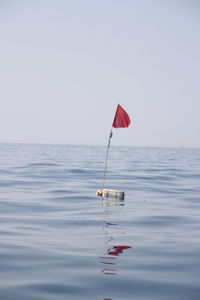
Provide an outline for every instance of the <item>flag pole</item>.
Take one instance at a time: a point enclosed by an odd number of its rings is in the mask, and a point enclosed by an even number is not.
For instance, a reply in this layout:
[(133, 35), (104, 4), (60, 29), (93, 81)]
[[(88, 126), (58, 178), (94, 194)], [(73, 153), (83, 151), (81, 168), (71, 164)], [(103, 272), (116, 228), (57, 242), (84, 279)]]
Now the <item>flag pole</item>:
[[(103, 180), (102, 185), (102, 190), (97, 191), (96, 195), (102, 197), (105, 184), (107, 167), (108, 157), (110, 145), (111, 139), (113, 134), (112, 129), (113, 128), (125, 128), (129, 126), (131, 122), (129, 117), (126, 111), (118, 104), (117, 107), (112, 125), (108, 141), (106, 156), (104, 172)], [(106, 197), (109, 197), (109, 192), (113, 191), (118, 193), (118, 192), (122, 193), (122, 197), (124, 198), (124, 192), (122, 191), (112, 190), (108, 189), (108, 194), (107, 192)]]
[(107, 167), (108, 155), (110, 146), (110, 142), (113, 134), (112, 129), (111, 127), (111, 129), (108, 142), (107, 149), (106, 158), (104, 171), (104, 175), (103, 180), (102, 189), (104, 189), (106, 176)]

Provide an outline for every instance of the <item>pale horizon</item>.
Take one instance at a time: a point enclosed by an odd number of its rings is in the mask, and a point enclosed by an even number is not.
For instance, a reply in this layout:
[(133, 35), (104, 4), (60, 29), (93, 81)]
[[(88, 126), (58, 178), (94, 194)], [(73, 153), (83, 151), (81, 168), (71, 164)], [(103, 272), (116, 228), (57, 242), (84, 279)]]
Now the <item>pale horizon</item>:
[[(103, 144), (71, 144), (63, 142), (64, 143), (45, 143), (39, 142), (41, 143), (35, 142), (0, 142), (0, 145), (4, 144), (4, 145), (8, 144), (9, 145), (30, 145), (53, 146), (67, 146), (71, 147), (75, 146), (86, 147), (101, 147), (106, 149), (107, 147), (107, 143)], [(138, 148), (150, 148), (177, 149), (183, 150), (186, 149), (190, 150), (194, 149), (199, 150), (200, 148), (200, 147), (188, 147), (182, 146), (178, 147), (172, 146), (139, 146), (141, 145), (134, 146), (132, 145), (112, 144), (112, 141), (110, 147), (111, 148), (119, 147)]]

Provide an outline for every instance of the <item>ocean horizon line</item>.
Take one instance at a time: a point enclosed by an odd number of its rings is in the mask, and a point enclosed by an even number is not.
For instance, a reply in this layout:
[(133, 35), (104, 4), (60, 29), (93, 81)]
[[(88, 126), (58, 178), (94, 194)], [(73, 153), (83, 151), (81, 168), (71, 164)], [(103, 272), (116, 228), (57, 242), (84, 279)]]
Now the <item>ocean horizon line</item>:
[[(7, 145), (5, 144), (12, 145), (28, 145), (35, 146), (39, 145), (46, 146), (73, 146), (92, 147), (107, 147), (107, 144), (89, 144), (71, 143), (59, 142), (55, 143), (41, 142), (0, 142), (0, 146), (2, 144)], [(116, 144), (112, 144), (112, 147), (119, 147), (138, 148), (151, 148), (156, 149), (154, 148), (163, 149), (187, 149), (200, 149), (200, 147), (194, 146), (162, 146), (152, 145), (154, 146), (146, 145), (126, 145)]]

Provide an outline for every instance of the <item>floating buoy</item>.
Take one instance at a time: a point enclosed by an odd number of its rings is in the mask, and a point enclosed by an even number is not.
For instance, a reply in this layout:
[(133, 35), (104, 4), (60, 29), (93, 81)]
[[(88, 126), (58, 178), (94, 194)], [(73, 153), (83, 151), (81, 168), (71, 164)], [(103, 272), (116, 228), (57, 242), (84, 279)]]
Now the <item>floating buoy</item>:
[(122, 199), (122, 201), (125, 197), (125, 193), (124, 192), (120, 190), (108, 189), (104, 189), (102, 190), (98, 190), (96, 194), (98, 196), (104, 198), (109, 198)]

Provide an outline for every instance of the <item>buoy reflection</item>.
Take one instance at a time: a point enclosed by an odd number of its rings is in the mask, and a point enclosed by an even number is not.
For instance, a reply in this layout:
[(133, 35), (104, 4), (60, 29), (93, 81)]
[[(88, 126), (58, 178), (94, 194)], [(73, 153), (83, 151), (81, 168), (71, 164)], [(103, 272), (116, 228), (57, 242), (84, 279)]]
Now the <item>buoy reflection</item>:
[(125, 203), (124, 199), (116, 198), (117, 199), (113, 198), (114, 199), (110, 198), (112, 199), (103, 198), (102, 196), (102, 205), (103, 207), (116, 206), (124, 206), (125, 204)]
[(103, 231), (105, 235), (105, 244), (107, 248), (104, 255), (99, 255), (100, 261), (100, 262), (103, 266), (102, 271), (105, 275), (109, 275), (113, 276), (118, 274), (117, 264), (118, 258), (121, 255), (127, 250), (133, 247), (129, 246), (131, 245), (116, 244), (113, 236), (117, 236), (119, 237), (125, 234), (125, 232), (121, 230), (120, 226), (119, 225), (114, 219), (113, 215), (111, 214), (112, 206), (124, 206), (125, 204), (124, 199), (123, 201), (119, 201), (119, 199), (108, 199), (102, 199), (102, 205), (105, 209), (104, 214), (102, 218), (103, 226)]

